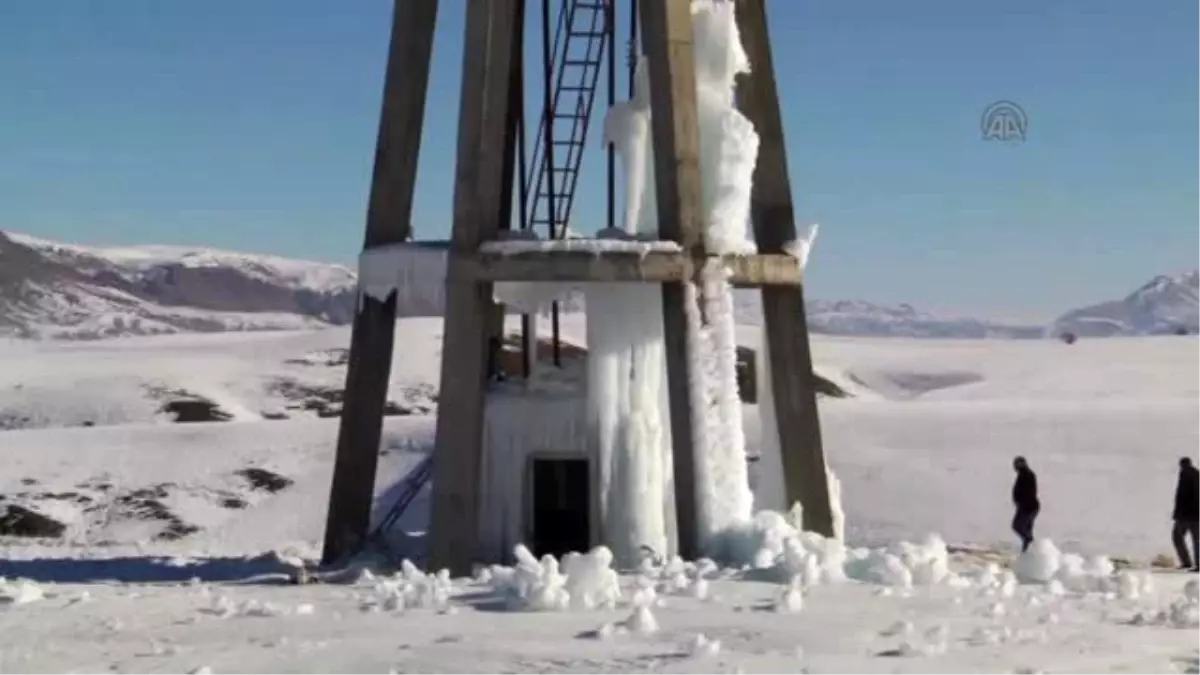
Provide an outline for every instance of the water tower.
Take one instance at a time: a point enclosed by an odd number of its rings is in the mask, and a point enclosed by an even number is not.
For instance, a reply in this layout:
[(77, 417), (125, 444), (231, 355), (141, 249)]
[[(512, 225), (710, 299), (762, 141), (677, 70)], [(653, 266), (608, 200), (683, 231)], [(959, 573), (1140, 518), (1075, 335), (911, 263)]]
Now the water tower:
[[(445, 322), (429, 534), (429, 565), (462, 573), (493, 555), (480, 549), (485, 473), (489, 371), (503, 323), (503, 310), (494, 301), (496, 284), (515, 282), (570, 284), (652, 284), (660, 288), (673, 489), (672, 528), (677, 537), (677, 553), (688, 559), (698, 554), (694, 437), (696, 409), (689, 395), (691, 334), (685, 309), (686, 291), (709, 261), (720, 259), (735, 286), (762, 288), (764, 346), (773, 359), (770, 380), (787, 502), (803, 503), (805, 529), (834, 535), (827, 477), (818, 420), (802, 288), (802, 265), (784, 250), (797, 236), (764, 0), (737, 0), (737, 22), (752, 71), (738, 82), (737, 103), (761, 137), (749, 207), (757, 252), (732, 255), (707, 250), (702, 232), (701, 175), (691, 0), (467, 0), (452, 231), (445, 272)], [(657, 239), (642, 247), (591, 247), (567, 235), (592, 117), (621, 97), (617, 67), (639, 42), (648, 79)], [(395, 328), (397, 293), (364, 293), (353, 330), (323, 559), (330, 564), (362, 549), (368, 533)], [(438, 0), (396, 0), (363, 252), (401, 248), (413, 238), (410, 221)], [(533, 76), (541, 80), (539, 117), (532, 134), (525, 128), (526, 84)], [(526, 25), (540, 26), (541, 62), (531, 68), (524, 63)], [(615, 171), (612, 150), (608, 150), (606, 226), (613, 228)], [(530, 316), (525, 316), (525, 364), (535, 358)], [(499, 243), (537, 233), (541, 243), (521, 249)], [(560, 361), (557, 313), (552, 312), (555, 362)], [(600, 89), (609, 105), (596, 112)], [(603, 531), (591, 543), (604, 543)]]

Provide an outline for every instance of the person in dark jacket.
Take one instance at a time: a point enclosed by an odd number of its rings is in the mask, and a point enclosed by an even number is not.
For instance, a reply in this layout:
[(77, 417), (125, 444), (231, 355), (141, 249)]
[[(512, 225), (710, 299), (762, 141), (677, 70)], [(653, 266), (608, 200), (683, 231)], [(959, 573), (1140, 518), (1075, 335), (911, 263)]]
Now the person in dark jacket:
[(1025, 458), (1018, 455), (1013, 461), (1013, 467), (1017, 475), (1012, 490), (1012, 498), (1015, 508), (1015, 513), (1012, 523), (1012, 529), (1020, 537), (1022, 544), (1022, 552), (1028, 549), (1034, 538), (1033, 531), (1036, 518), (1040, 510), (1036, 475), (1029, 467)]
[[(1189, 457), (1179, 459), (1179, 474), (1172, 517), (1174, 521), (1172, 540), (1182, 568), (1200, 572), (1200, 472)], [(1186, 537), (1190, 535), (1192, 543), (1192, 550), (1190, 554), (1186, 544)]]

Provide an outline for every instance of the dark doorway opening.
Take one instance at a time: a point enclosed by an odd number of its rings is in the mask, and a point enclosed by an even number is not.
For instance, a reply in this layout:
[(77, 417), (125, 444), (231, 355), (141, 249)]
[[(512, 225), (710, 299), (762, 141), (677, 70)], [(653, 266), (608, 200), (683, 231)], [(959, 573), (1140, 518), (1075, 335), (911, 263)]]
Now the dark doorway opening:
[(531, 529), (530, 547), (535, 556), (550, 554), (559, 557), (573, 551), (586, 552), (590, 547), (590, 495), (589, 464), (586, 458), (534, 458), (531, 462), (530, 486), (532, 490)]

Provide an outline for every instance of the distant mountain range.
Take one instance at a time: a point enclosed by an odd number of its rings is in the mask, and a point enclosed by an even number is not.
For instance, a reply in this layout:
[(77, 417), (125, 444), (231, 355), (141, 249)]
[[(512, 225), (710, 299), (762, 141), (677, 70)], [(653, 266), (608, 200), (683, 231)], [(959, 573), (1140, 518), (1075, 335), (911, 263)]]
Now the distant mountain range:
[[(0, 335), (37, 339), (82, 339), (183, 332), (301, 329), (350, 323), (357, 303), (357, 281), (354, 271), (339, 265), (199, 248), (166, 246), (90, 247), (59, 243), (19, 234), (0, 232)], [(1126, 298), (1070, 311), (1048, 326), (1006, 324), (981, 318), (945, 316), (922, 311), (906, 304), (883, 305), (862, 301), (808, 300), (809, 326), (815, 332), (840, 335), (963, 338), (1034, 338), (1071, 332), (1079, 336), (1138, 335), (1197, 330), (1197, 271), (1174, 277), (1158, 277)], [(420, 262), (435, 273), (422, 273), (419, 285), (400, 295), (398, 311), (401, 316), (440, 315), (442, 279), (436, 274), (443, 252), (433, 246)], [(739, 290), (735, 305), (740, 322), (758, 323), (762, 316), (755, 294)]]
[[(1042, 338), (1046, 332), (1043, 326), (1009, 324), (985, 319), (935, 314), (917, 309), (907, 304), (883, 305), (860, 300), (837, 300), (805, 299), (809, 328), (814, 332), (834, 335), (896, 337), (941, 338)], [(756, 324), (761, 323), (761, 307), (754, 291), (739, 291), (734, 304), (739, 323)]]
[(1067, 312), (1052, 323), (1050, 331), (1056, 335), (1071, 333), (1079, 337), (1099, 337), (1185, 333), (1194, 334), (1200, 331), (1200, 271), (1194, 270), (1173, 276), (1157, 276), (1124, 298), (1095, 304)]
[(92, 248), (58, 243), (0, 231), (0, 333), (31, 338), (88, 339), (126, 335), (243, 330), (297, 329), (347, 323), (353, 318), (356, 299), (356, 276), (344, 267), (264, 256), (179, 247)]

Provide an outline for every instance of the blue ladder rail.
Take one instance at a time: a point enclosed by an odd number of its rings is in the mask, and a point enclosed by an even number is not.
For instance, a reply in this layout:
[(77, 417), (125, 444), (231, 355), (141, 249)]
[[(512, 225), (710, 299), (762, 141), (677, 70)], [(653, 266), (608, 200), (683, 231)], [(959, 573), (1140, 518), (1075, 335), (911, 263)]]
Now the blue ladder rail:
[(429, 454), (402, 480), (400, 493), (396, 501), (390, 508), (372, 534), (371, 539), (381, 539), (400, 519), (422, 489), (431, 480), (433, 467), (432, 453)]

